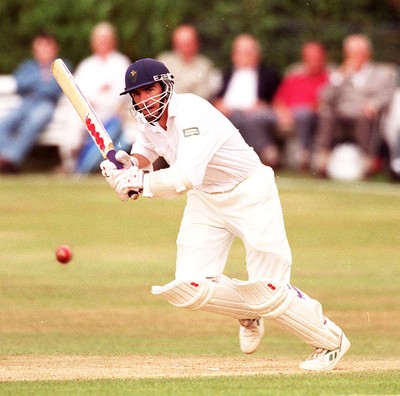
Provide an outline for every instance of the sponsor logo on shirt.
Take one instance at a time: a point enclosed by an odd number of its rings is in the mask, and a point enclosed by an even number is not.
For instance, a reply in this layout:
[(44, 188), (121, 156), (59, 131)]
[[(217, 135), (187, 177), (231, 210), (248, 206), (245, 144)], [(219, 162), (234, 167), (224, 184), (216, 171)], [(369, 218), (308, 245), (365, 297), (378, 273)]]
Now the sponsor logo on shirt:
[(190, 127), (192, 128), (183, 129), (183, 133), (185, 137), (187, 137), (195, 135), (199, 135), (200, 133), (199, 128), (197, 127)]

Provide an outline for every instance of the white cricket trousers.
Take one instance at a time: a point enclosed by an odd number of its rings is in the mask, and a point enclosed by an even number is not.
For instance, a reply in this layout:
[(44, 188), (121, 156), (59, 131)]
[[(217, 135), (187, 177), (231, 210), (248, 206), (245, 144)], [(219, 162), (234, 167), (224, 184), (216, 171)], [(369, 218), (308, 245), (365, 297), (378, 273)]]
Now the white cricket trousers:
[(183, 280), (210, 277), (216, 277), (224, 272), (230, 248), (235, 236), (243, 241), (246, 252), (246, 267), (249, 280), (268, 279), (283, 283), (289, 283), (292, 258), (285, 230), (283, 216), (273, 171), (270, 167), (261, 166), (255, 172), (229, 192), (213, 194), (204, 193), (198, 190), (192, 190), (188, 192), (186, 205), (177, 240), (177, 248), (176, 279)]

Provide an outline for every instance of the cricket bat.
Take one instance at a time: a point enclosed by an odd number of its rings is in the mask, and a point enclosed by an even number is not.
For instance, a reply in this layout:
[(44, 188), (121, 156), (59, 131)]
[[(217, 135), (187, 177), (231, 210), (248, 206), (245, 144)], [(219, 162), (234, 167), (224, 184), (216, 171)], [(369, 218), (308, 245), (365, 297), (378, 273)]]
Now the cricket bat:
[[(109, 160), (114, 163), (117, 168), (122, 170), (123, 166), (115, 157), (116, 152), (113, 143), (104, 126), (98, 117), (90, 103), (80, 89), (70, 71), (61, 58), (58, 58), (52, 63), (51, 70), (54, 77), (64, 93), (71, 103), (84, 124), (87, 131), (98, 148), (104, 158)], [(131, 191), (129, 195), (131, 196), (137, 192)]]
[(71, 103), (84, 124), (87, 131), (105, 159), (107, 158), (115, 164), (119, 170), (123, 166), (115, 158), (115, 151), (113, 143), (102, 123), (99, 119), (90, 103), (80, 89), (68, 68), (65, 64), (62, 59), (57, 59), (52, 63), (51, 70), (53, 75), (60, 87)]

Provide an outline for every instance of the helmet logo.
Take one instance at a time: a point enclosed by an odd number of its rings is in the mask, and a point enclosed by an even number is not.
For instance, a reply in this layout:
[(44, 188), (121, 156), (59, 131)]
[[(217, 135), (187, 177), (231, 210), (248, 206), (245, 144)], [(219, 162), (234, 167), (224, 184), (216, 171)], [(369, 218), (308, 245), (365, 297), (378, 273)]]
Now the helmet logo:
[(130, 73), (130, 79), (132, 83), (135, 83), (137, 80), (137, 72), (134, 70), (133, 69)]

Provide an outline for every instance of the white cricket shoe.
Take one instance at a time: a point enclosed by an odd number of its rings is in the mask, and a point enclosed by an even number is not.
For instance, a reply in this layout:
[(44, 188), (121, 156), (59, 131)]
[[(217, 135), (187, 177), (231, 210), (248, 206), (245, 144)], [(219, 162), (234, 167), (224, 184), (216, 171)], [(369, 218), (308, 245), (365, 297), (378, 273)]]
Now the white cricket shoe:
[(339, 361), (344, 355), (350, 347), (350, 343), (344, 333), (342, 333), (340, 345), (338, 349), (334, 350), (328, 350), (320, 348), (316, 348), (313, 354), (306, 360), (299, 365), (299, 367), (306, 370), (317, 371), (324, 371), (333, 370), (336, 365)]
[(239, 333), (240, 347), (241, 351), (247, 354), (250, 354), (256, 351), (260, 344), (264, 333), (264, 326), (262, 317), (257, 319), (240, 319), (240, 329)]

